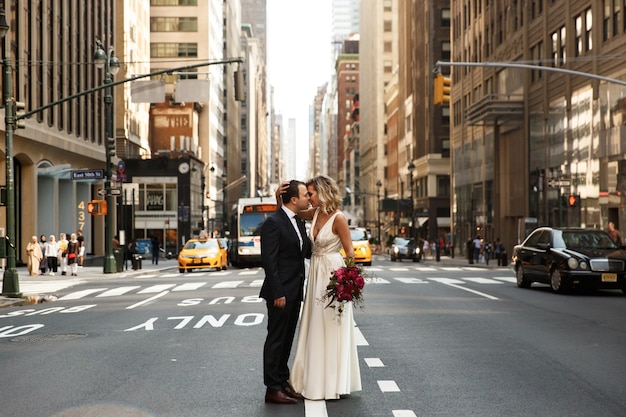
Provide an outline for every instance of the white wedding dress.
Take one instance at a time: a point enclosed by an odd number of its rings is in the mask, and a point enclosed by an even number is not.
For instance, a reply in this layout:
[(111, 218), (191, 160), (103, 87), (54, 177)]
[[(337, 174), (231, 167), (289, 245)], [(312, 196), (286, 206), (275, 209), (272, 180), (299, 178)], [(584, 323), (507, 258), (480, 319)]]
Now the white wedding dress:
[(333, 234), (332, 225), (339, 211), (329, 218), (315, 237), (313, 235), (319, 209), (314, 216), (310, 232), (310, 237), (313, 244), (313, 253), (311, 258), (309, 275), (299, 330), (295, 356), (291, 374), (291, 383), (294, 389), (309, 400), (338, 399), (342, 395), (361, 390), (361, 381), (354, 327), (352, 303), (347, 303), (340, 318), (334, 308), (325, 308), (328, 303), (323, 301), (322, 297), (333, 271), (346, 265), (340, 252), (342, 246), (339, 237)]

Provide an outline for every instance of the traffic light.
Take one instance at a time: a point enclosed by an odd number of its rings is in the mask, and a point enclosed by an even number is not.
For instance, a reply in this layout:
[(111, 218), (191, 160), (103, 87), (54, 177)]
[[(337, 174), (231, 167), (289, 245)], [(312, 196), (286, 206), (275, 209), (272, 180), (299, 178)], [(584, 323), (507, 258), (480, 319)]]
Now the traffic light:
[(434, 84), (434, 104), (437, 105), (450, 102), (451, 83), (451, 79), (449, 77), (445, 77), (440, 73), (435, 77)]
[(115, 157), (116, 153), (116, 139), (112, 137), (108, 137), (106, 140), (106, 151), (110, 157)]
[(17, 119), (17, 117), (23, 116), (25, 112), (25, 103), (20, 101), (15, 101), (14, 99), (13, 105), (14, 103), (13, 109), (15, 113), (14, 114), (15, 119), (14, 120), (15, 124), (15, 128), (19, 129), (23, 129), (26, 128), (25, 120), (23, 118), (21, 119)]
[(106, 200), (91, 200), (87, 205), (87, 210), (89, 214), (96, 216), (103, 216), (107, 214), (107, 204)]
[(236, 101), (244, 101), (245, 99), (244, 73), (240, 66), (234, 73), (234, 91)]
[(570, 195), (569, 195), (567, 200), (569, 208), (570, 207), (577, 207), (579, 198), (578, 195), (572, 195), (574, 194)]

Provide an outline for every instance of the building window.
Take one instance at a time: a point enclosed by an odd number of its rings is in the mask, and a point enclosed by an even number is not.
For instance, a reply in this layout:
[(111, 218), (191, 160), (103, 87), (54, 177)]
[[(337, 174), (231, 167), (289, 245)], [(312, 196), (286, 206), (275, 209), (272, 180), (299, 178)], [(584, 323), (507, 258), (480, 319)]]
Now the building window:
[(164, 58), (187, 57), (198, 57), (197, 47), (198, 49), (197, 43), (151, 43), (150, 58)]
[(575, 43), (574, 47), (575, 57), (580, 57), (583, 53), (583, 23), (582, 16), (578, 15), (574, 20), (575, 32)]
[(383, 5), (384, 11), (389, 12), (393, 11), (392, 10), (392, 1), (390, 0), (384, 0)]
[[(543, 42), (538, 42), (535, 46), (531, 48), (532, 63), (535, 65), (542, 66), (543, 56)], [(542, 77), (542, 71), (534, 68), (531, 72), (531, 81), (536, 81)]]
[(390, 20), (386, 20), (385, 22), (384, 20), (384, 32), (391, 32), (392, 30), (392, 22)]
[(151, 6), (197, 6), (197, 0), (151, 0)]
[(566, 45), (566, 30), (564, 25), (560, 30), (551, 34), (552, 44), (552, 63), (554, 67), (556, 67), (564, 65), (566, 61), (566, 53), (565, 49)]
[(384, 44), (384, 52), (387, 53), (391, 53), (392, 51), (392, 42), (389, 41), (385, 41)]
[(603, 41), (607, 41), (609, 39), (611, 31), (610, 26), (610, 5), (612, 2), (612, 0), (604, 0), (603, 15)]
[(450, 176), (438, 175), (437, 178), (437, 196), (440, 197), (449, 197), (450, 195)]
[(197, 32), (197, 17), (153, 17), (150, 19), (151, 25), (151, 32)]
[(621, 7), (618, 0), (614, 0), (613, 9), (613, 15), (612, 24), (613, 32), (613, 36), (616, 36), (618, 33), (618, 29), (619, 25), (618, 24), (620, 17), (621, 11)]
[(450, 27), (451, 17), (450, 9), (446, 8), (441, 10), (441, 27)]
[(441, 124), (445, 126), (449, 126), (450, 124), (450, 110), (449, 106), (444, 106), (440, 109), (442, 110), (441, 120)]
[(592, 23), (593, 21), (592, 16), (592, 12), (591, 8), (588, 8), (585, 12), (585, 46), (585, 51), (589, 51), (592, 50), (593, 45), (592, 38)]
[(451, 55), (451, 51), (450, 42), (448, 41), (444, 41), (441, 45), (441, 56), (443, 60), (450, 60)]

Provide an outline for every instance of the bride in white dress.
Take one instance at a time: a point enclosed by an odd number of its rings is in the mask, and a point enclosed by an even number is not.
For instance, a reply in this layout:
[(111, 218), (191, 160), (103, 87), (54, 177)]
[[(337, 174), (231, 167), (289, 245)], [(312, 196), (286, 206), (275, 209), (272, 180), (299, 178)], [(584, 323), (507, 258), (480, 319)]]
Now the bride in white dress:
[(338, 399), (342, 395), (361, 390), (361, 380), (354, 328), (352, 303), (346, 303), (341, 317), (334, 308), (326, 308), (327, 303), (322, 298), (333, 271), (346, 265), (340, 251), (343, 246), (347, 257), (353, 257), (354, 253), (347, 220), (338, 207), (340, 202), (339, 191), (335, 181), (325, 176), (318, 176), (306, 182), (312, 206), (311, 210), (299, 212), (299, 217), (313, 221), (309, 232), (313, 247), (306, 293), (298, 335), (296, 351), (291, 373), (291, 383), (296, 392), (300, 393), (308, 400)]

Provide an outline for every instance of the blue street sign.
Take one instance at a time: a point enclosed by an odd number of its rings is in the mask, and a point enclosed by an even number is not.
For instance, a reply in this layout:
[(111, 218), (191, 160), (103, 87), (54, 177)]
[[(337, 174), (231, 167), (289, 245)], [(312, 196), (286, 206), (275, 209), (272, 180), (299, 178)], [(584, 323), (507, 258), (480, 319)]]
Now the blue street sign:
[(100, 169), (98, 170), (76, 170), (72, 172), (71, 176), (73, 180), (78, 180), (83, 179), (87, 180), (100, 179), (104, 179), (104, 170)]

